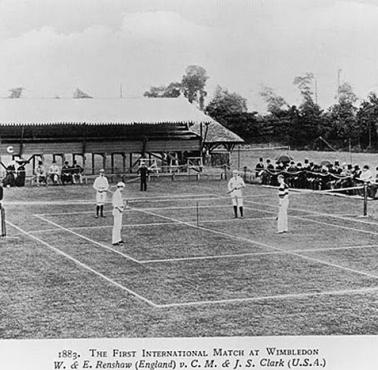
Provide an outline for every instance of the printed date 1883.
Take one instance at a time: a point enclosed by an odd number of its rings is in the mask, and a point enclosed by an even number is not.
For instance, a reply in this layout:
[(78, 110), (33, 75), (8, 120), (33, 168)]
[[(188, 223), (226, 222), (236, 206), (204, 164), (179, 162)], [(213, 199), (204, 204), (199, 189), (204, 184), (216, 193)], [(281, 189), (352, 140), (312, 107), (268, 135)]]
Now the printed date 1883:
[(81, 355), (76, 352), (71, 350), (69, 350), (65, 349), (67, 350), (63, 350), (59, 352), (58, 353), (58, 358), (67, 358), (75, 360), (79, 358), (80, 356)]

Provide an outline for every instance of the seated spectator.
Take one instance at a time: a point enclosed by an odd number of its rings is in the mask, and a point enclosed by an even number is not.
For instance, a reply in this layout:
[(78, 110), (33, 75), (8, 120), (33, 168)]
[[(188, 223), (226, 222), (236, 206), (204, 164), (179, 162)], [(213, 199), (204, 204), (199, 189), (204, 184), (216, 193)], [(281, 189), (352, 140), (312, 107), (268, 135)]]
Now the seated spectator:
[(274, 168), (273, 164), (272, 164), (270, 159), (267, 159), (266, 161), (267, 169), (270, 171), (274, 170)]
[(73, 164), (71, 168), (72, 174), (72, 179), (74, 184), (80, 183), (81, 185), (83, 182), (83, 175), (84, 169), (78, 164), (76, 160), (72, 162), (74, 163)]
[(14, 162), (12, 161), (8, 166), (6, 169), (6, 175), (4, 179), (3, 180), (3, 186), (6, 187), (11, 187), (15, 186), (16, 175), (16, 171)]
[(25, 186), (26, 171), (25, 170), (25, 163), (24, 161), (20, 161), (19, 163), (19, 167), (17, 169), (17, 176), (15, 181), (15, 185), (19, 187), (21, 187)]
[(68, 183), (73, 183), (72, 169), (71, 168), (68, 163), (68, 161), (65, 161), (61, 171), (61, 180), (63, 185), (67, 184)]
[(35, 174), (36, 178), (37, 186), (39, 186), (39, 184), (44, 183), (46, 186), (47, 184), (47, 178), (46, 171), (43, 165), (43, 162), (39, 160), (38, 165), (35, 170)]
[(55, 185), (59, 184), (60, 176), (60, 170), (55, 161), (53, 161), (52, 164), (49, 169), (49, 177), (53, 184)]
[(260, 158), (258, 163), (256, 164), (255, 169), (255, 175), (256, 177), (260, 177), (262, 174), (263, 169), (264, 171), (264, 167), (263, 158)]
[(372, 173), (368, 165), (364, 165), (362, 171), (361, 175), (356, 180), (363, 182), (363, 183), (368, 185), (367, 189), (368, 197), (373, 198), (375, 198), (376, 190), (377, 192), (377, 187), (375, 184), (374, 178)]
[(269, 158), (266, 161), (266, 169), (263, 173), (261, 177), (262, 181), (262, 184), (266, 185), (270, 185), (271, 183), (272, 175), (272, 171), (274, 171), (274, 167)]
[(308, 159), (305, 159), (304, 162), (303, 169), (306, 170), (310, 170), (311, 164)]
[(329, 172), (333, 174), (338, 175), (342, 172), (342, 168), (340, 166), (339, 161), (335, 161), (334, 165), (330, 168)]
[(294, 161), (291, 161), (289, 167), (287, 168), (287, 172), (289, 173), (293, 173), (292, 175), (290, 174), (287, 177), (287, 184), (290, 186), (288, 187), (295, 188), (297, 185), (298, 176), (297, 174), (298, 170), (296, 166)]

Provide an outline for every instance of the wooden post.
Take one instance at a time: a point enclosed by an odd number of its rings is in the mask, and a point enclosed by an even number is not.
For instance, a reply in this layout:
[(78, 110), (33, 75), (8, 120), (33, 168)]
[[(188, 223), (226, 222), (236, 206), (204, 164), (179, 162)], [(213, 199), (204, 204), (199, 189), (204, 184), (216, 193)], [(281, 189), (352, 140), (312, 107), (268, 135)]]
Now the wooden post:
[(111, 153), (111, 173), (114, 173), (114, 153)]
[(122, 153), (122, 163), (123, 173), (126, 173), (126, 153)]
[(106, 170), (106, 153), (103, 153), (101, 154), (103, 158), (103, 169)]
[(91, 162), (92, 170), (92, 175), (96, 174), (95, 173), (95, 153), (92, 153), (91, 156), (91, 160), (92, 164)]
[(238, 165), (237, 166), (239, 171), (240, 169), (240, 143), (238, 146)]
[(129, 156), (129, 173), (132, 173), (132, 164), (133, 166), (132, 159), (132, 153), (130, 153)]

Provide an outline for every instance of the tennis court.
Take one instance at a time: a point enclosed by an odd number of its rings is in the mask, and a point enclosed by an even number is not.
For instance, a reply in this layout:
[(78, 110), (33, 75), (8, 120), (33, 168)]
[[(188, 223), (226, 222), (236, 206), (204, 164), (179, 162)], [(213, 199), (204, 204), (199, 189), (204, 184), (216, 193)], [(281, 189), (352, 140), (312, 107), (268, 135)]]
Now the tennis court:
[[(43, 189), (36, 189), (34, 202), (19, 200), (6, 204), (9, 233), (10, 238), (3, 243), (4, 263), (11, 261), (24, 271), (12, 270), (12, 280), (20, 289), (5, 307), (11, 308), (23, 292), (29, 297), (37, 288), (47, 319), (41, 323), (29, 312), (28, 333), (20, 334), (26, 337), (55, 336), (48, 324), (56, 324), (62, 336), (188, 336), (215, 335), (276, 335), (343, 334), (377, 334), (378, 264), (378, 223), (372, 218), (361, 218), (362, 200), (311, 193), (290, 193), (289, 234), (275, 234), (277, 208), (276, 189), (249, 185), (245, 192), (245, 219), (234, 219), (229, 199), (225, 194), (225, 183), (220, 181), (178, 184), (163, 181), (153, 184), (153, 189), (141, 196), (137, 184), (129, 184), (126, 194), (128, 207), (123, 218), (124, 246), (111, 246), (112, 208), (107, 204), (106, 219), (94, 219), (90, 188), (80, 187), (71, 198), (69, 186), (63, 199), (42, 200)], [(74, 310), (77, 316), (89, 314), (86, 324), (61, 319)], [(26, 307), (24, 302), (14, 316), (18, 321), (26, 319), (21, 314)], [(20, 336), (12, 330), (4, 330), (5, 336)], [(50, 287), (51, 283), (60, 293), (58, 297)], [(32, 302), (36, 316), (42, 313)], [(46, 294), (49, 304), (42, 298)]]

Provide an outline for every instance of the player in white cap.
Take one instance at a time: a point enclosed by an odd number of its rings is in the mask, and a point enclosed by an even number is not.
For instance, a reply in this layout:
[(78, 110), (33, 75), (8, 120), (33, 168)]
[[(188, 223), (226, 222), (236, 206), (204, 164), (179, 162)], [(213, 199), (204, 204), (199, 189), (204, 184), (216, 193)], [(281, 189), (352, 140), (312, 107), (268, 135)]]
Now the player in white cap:
[(112, 199), (113, 211), (113, 215), (114, 221), (112, 233), (112, 243), (115, 247), (115, 245), (123, 245), (124, 243), (121, 236), (122, 222), (122, 216), (124, 209), (124, 203), (122, 195), (122, 192), (125, 186), (124, 182), (119, 182), (117, 185), (117, 190), (113, 194)]
[(237, 170), (233, 170), (233, 177), (229, 180), (228, 185), (228, 192), (231, 196), (233, 206), (234, 210), (234, 217), (237, 219), (238, 215), (237, 211), (239, 207), (240, 215), (240, 217), (243, 218), (243, 201), (242, 190), (245, 186), (244, 180), (239, 175)]
[(93, 187), (96, 191), (96, 216), (94, 217), (98, 218), (100, 213), (100, 217), (105, 217), (103, 213), (104, 203), (105, 205), (106, 199), (106, 194), (109, 188), (109, 184), (107, 179), (104, 175), (104, 171), (102, 168), (99, 172), (99, 176), (95, 179), (93, 186)]

